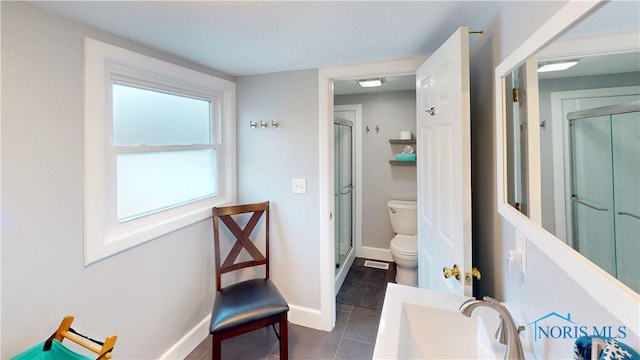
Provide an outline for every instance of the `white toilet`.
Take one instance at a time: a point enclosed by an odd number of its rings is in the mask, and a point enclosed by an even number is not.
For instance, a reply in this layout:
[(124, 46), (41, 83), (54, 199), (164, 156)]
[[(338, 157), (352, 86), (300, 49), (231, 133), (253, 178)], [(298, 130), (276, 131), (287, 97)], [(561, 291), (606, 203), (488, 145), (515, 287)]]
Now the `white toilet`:
[(417, 229), (417, 203), (414, 201), (390, 200), (387, 204), (392, 227), (396, 235), (390, 242), (390, 249), (393, 259), (396, 264), (396, 282), (400, 284), (418, 287), (418, 274), (417, 270), (418, 264)]

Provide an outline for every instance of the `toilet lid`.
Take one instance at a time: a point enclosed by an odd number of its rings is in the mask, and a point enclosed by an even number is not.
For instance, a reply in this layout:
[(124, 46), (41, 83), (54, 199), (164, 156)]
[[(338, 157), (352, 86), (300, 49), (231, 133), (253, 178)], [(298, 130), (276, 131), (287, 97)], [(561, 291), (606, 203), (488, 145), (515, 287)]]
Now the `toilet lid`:
[(417, 255), (417, 236), (397, 234), (392, 240), (390, 244), (391, 249), (401, 254), (410, 255)]

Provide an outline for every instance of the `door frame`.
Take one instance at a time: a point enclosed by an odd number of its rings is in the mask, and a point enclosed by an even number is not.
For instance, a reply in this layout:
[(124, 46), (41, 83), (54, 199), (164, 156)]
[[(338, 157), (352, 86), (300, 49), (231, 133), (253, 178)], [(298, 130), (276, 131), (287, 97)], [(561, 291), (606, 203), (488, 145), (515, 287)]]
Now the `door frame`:
[(427, 57), (416, 57), (403, 59), (363, 64), (327, 67), (318, 70), (319, 96), (319, 208), (320, 219), (319, 230), (320, 246), (319, 250), (320, 258), (320, 305), (317, 328), (322, 330), (331, 331), (335, 325), (336, 315), (334, 275), (335, 275), (335, 256), (333, 247), (335, 243), (333, 214), (334, 208), (334, 197), (333, 190), (334, 186), (333, 121), (334, 106), (333, 101), (333, 81), (388, 75), (413, 75), (421, 64), (425, 61)]

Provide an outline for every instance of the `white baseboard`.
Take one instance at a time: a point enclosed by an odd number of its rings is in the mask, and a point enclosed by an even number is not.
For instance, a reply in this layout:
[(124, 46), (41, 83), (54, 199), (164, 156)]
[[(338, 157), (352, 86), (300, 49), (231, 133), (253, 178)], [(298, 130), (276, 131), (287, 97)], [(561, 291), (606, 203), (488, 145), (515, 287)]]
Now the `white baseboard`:
[(289, 321), (294, 324), (311, 328), (318, 330), (331, 331), (332, 329), (327, 327), (327, 322), (325, 318), (320, 310), (289, 304), (289, 308), (290, 308), (288, 316)]
[(364, 246), (357, 249), (356, 254), (357, 257), (375, 260), (385, 261), (389, 262), (393, 262), (393, 259), (391, 255), (390, 249), (381, 248), (365, 247)]
[(209, 334), (209, 327), (211, 316), (209, 314), (200, 322), (159, 358), (162, 360), (177, 359), (182, 360), (194, 350)]
[[(210, 315), (208, 315), (168, 350), (160, 356), (160, 360), (170, 360), (177, 359), (182, 360), (194, 350), (209, 334)], [(317, 310), (290, 304), (290, 308), (288, 316), (289, 322), (295, 324), (319, 330), (331, 331), (331, 330), (322, 325), (327, 321), (323, 318), (321, 311)]]

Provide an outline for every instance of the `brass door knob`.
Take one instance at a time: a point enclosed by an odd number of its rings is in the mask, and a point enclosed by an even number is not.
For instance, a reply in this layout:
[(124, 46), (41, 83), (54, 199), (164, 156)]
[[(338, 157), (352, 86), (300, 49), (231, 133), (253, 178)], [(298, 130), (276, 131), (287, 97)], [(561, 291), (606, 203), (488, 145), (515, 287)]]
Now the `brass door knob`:
[(447, 279), (453, 276), (458, 280), (460, 280), (461, 274), (459, 266), (455, 264), (454, 263), (453, 268), (444, 267), (443, 270), (443, 276)]

